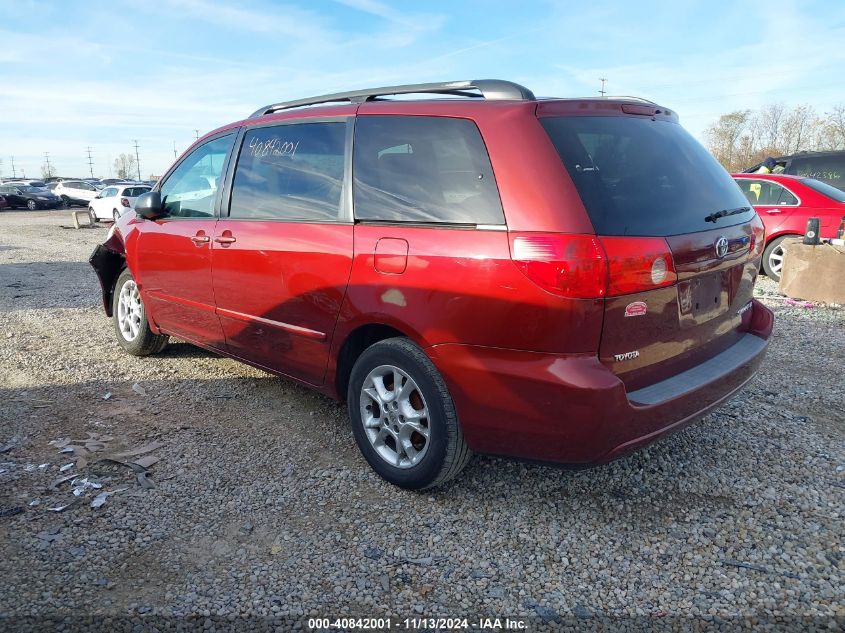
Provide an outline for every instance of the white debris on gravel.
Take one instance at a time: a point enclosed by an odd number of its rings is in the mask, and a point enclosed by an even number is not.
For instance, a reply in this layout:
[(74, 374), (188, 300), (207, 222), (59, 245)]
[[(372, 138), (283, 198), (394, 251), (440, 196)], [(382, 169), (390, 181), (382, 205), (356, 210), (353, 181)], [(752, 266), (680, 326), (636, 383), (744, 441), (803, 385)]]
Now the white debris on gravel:
[[(25, 438), (2, 458), (21, 467), (0, 474), (0, 506), (24, 508), (0, 515), (0, 541), (4, 572), (0, 577), (0, 613), (13, 619), (101, 614), (125, 619), (137, 629), (153, 615), (162, 630), (188, 617), (201, 628), (248, 618), (253, 629), (312, 615), (413, 616), (527, 616), (533, 630), (567, 623), (589, 627), (612, 615), (617, 625), (648, 630), (657, 617), (714, 623), (839, 626), (845, 621), (845, 452), (844, 311), (833, 307), (792, 307), (777, 297), (775, 284), (761, 278), (759, 298), (776, 311), (776, 332), (762, 372), (744, 391), (699, 423), (621, 461), (589, 470), (573, 471), (476, 456), (460, 478), (446, 487), (422, 494), (401, 491), (381, 481), (356, 452), (343, 405), (249, 367), (177, 342), (157, 358), (133, 358), (120, 352), (111, 323), (102, 313), (100, 287), (86, 259), (107, 230), (69, 231), (59, 228), (65, 212), (0, 214), (0, 331), (15, 334), (0, 345), (0, 445), (13, 437)], [(94, 428), (137, 445), (160, 438), (155, 489), (132, 486), (94, 511), (86, 501), (61, 510), (66, 498), (45, 495), (56, 467), (20, 475), (23, 465), (57, 458), (48, 442), (58, 437), (82, 437)]]

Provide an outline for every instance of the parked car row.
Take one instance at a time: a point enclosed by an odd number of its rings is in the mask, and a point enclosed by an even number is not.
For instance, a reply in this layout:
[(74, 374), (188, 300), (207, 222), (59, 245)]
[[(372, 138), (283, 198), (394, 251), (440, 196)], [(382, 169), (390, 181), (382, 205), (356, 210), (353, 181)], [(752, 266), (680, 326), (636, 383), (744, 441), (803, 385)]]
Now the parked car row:
[(51, 209), (86, 205), (92, 222), (116, 220), (123, 213), (133, 208), (135, 199), (140, 195), (149, 191), (152, 186), (146, 183), (108, 179), (110, 183), (102, 188), (87, 180), (62, 179), (47, 183), (43, 181), (10, 181), (0, 185), (0, 210), (8, 208)]

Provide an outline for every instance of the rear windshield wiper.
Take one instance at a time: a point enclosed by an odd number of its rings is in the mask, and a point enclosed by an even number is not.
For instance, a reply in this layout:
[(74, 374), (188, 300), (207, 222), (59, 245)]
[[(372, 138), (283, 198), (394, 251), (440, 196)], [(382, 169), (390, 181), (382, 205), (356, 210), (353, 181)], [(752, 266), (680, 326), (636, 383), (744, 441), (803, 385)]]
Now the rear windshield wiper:
[(743, 212), (750, 211), (752, 207), (745, 206), (732, 209), (726, 209), (714, 212), (706, 216), (704, 219), (707, 222), (716, 222), (720, 218), (738, 214)]

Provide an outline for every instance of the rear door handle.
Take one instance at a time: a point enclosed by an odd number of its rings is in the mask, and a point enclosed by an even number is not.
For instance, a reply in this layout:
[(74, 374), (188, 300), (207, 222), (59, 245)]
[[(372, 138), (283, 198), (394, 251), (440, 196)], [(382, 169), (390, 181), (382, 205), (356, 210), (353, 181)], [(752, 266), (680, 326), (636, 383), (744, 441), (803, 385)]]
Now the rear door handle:
[(190, 238), (194, 243), (198, 244), (207, 243), (210, 241), (210, 237), (204, 234), (203, 232), (200, 232), (194, 236)]
[(236, 237), (229, 235), (231, 236), (223, 236), (215, 237), (215, 242), (222, 244), (230, 244), (236, 241)]

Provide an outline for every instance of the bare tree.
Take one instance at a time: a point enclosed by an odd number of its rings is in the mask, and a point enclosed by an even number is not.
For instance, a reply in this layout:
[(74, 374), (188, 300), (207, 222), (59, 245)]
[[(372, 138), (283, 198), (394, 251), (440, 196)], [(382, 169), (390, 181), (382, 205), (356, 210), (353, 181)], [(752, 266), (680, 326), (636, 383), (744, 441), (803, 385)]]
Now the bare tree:
[(125, 153), (121, 153), (114, 161), (114, 165), (117, 177), (122, 179), (131, 177), (136, 172), (136, 159), (134, 155)]
[(781, 103), (765, 105), (755, 116), (759, 135), (758, 138), (760, 145), (774, 149), (776, 153), (781, 153), (778, 151), (782, 141), (782, 127), (786, 116), (786, 107)]
[(845, 103), (841, 103), (833, 107), (832, 112), (826, 112), (821, 119), (816, 131), (816, 144), (818, 149), (827, 150), (845, 150)]
[(55, 176), (55, 167), (45, 162), (41, 166), (41, 172), (42, 178), (49, 178)]
[(788, 109), (784, 104), (770, 104), (755, 112), (744, 110), (732, 112), (721, 116), (706, 132), (708, 148), (727, 170), (734, 171), (750, 167), (770, 156), (774, 157), (805, 151), (834, 150), (845, 149), (845, 102), (820, 117), (810, 105), (799, 105)]
[(738, 157), (737, 145), (748, 124), (749, 118), (751, 114), (751, 110), (739, 110), (720, 116), (717, 122), (706, 131), (708, 146), (711, 152), (727, 169), (732, 170), (737, 162)]

